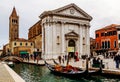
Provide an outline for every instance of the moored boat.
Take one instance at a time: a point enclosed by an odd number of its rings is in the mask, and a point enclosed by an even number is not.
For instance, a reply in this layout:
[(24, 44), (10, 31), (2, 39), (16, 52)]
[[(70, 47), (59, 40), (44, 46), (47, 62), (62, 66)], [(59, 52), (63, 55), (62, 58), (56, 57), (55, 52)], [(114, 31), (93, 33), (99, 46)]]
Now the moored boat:
[[(67, 66), (62, 66), (57, 64), (57, 65), (54, 65), (48, 64), (45, 60), (45, 64), (47, 67), (51, 72), (52, 73), (56, 75), (58, 75), (70, 78), (76, 78), (74, 79), (78, 78), (78, 79), (82, 77), (88, 77), (95, 74), (99, 74), (101, 71), (100, 70), (94, 71), (96, 70), (88, 71), (88, 69), (84, 70), (79, 69), (81, 68), (71, 67), (71, 70), (69, 70), (65, 67)], [(56, 67), (56, 66), (57, 66), (57, 70)]]
[(10, 62), (7, 62), (7, 65), (11, 67), (14, 67), (14, 63), (12, 61), (8, 61)]

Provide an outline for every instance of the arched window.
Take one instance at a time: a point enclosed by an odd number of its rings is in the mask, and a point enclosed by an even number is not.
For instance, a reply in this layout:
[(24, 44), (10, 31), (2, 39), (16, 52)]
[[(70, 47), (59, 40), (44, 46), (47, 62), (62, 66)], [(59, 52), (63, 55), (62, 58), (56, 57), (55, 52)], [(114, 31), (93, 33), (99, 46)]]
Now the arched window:
[(71, 39), (72, 40), (69, 40), (68, 46), (73, 47), (75, 47), (75, 41)]
[(22, 46), (22, 43), (20, 43), (20, 46)]
[(14, 46), (16, 46), (16, 42), (15, 41)]
[(107, 48), (107, 41), (105, 41), (105, 48)]

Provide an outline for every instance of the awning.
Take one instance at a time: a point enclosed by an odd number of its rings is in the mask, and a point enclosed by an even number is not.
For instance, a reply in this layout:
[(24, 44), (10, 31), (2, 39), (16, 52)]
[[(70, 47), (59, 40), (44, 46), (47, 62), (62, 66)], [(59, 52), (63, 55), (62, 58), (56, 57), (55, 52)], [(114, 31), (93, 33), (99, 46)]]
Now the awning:
[(28, 52), (26, 51), (20, 51), (20, 54), (28, 54)]

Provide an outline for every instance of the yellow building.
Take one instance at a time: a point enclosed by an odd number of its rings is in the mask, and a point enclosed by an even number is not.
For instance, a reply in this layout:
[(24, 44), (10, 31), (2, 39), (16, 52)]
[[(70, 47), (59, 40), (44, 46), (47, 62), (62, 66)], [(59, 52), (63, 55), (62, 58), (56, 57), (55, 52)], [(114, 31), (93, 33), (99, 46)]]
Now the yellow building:
[(11, 45), (12, 43), (11, 48), (11, 53), (15, 55), (29, 54), (33, 54), (34, 50), (34, 43), (31, 41), (29, 41), (25, 39), (24, 39), (21, 38), (17, 39), (13, 41), (12, 41)]
[(34, 46), (34, 42), (33, 41), (29, 41), (29, 40), (23, 38), (19, 38), (19, 16), (17, 14), (15, 7), (14, 7), (12, 12), (9, 18), (9, 43), (5, 45), (3, 49), (4, 53), (4, 55), (18, 55), (19, 56), (29, 54), (33, 54), (34, 50), (35, 52)]

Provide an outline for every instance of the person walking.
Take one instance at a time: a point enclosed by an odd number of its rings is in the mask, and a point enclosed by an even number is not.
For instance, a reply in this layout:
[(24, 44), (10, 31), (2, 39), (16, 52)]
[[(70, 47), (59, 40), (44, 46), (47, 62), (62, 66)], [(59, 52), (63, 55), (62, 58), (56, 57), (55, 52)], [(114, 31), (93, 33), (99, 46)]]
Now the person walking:
[(114, 59), (116, 66), (117, 69), (119, 69), (120, 57), (120, 55), (118, 54), (116, 55), (115, 55)]
[(64, 63), (64, 57), (63, 55), (62, 59), (63, 65)]
[(61, 58), (62, 60), (61, 56), (58, 56), (59, 63), (61, 64)]

